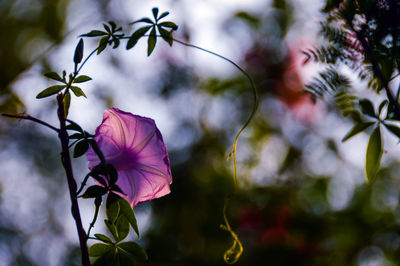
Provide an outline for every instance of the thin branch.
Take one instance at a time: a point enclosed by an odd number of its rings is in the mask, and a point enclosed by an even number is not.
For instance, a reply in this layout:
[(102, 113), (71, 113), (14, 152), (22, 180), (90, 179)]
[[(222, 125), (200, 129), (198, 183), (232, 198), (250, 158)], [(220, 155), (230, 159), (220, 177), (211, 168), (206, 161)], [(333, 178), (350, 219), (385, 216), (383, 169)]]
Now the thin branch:
[(66, 173), (69, 191), (71, 203), (71, 209), (72, 215), (75, 221), (78, 233), (80, 245), (82, 256), (82, 266), (91, 266), (88, 253), (87, 243), (87, 234), (83, 228), (77, 199), (76, 194), (77, 185), (73, 175), (72, 165), (68, 145), (69, 139), (66, 127), (66, 120), (64, 110), (63, 97), (62, 93), (57, 96), (58, 110), (58, 117), (60, 122), (60, 126), (59, 137), (61, 143), (62, 149), (61, 156), (63, 165)]
[(19, 119), (31, 120), (32, 121), (38, 123), (47, 127), (59, 133), (60, 131), (59, 129), (41, 120), (31, 116), (27, 114), (12, 114), (2, 113), (1, 115), (5, 117)]

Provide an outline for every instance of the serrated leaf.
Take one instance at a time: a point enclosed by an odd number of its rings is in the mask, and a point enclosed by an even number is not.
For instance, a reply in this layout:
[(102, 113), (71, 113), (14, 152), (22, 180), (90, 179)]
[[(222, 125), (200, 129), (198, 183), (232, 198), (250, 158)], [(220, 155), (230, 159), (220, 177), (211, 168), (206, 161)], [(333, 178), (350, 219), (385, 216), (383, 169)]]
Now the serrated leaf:
[(90, 257), (100, 257), (106, 254), (109, 250), (113, 248), (112, 246), (106, 244), (100, 243), (96, 243), (89, 247), (88, 252)]
[(82, 198), (94, 198), (99, 197), (107, 193), (107, 189), (104, 187), (98, 185), (94, 185), (89, 187), (88, 187), (86, 191), (83, 193)]
[(139, 238), (140, 238), (139, 230), (137, 225), (137, 221), (133, 210), (129, 202), (122, 198), (119, 201), (120, 209), (120, 213), (124, 215), (127, 219), (130, 224), (136, 233)]
[(67, 89), (67, 91), (64, 96), (63, 100), (64, 108), (65, 117), (69, 116), (68, 115), (71, 101), (71, 95), (69, 91)]
[(158, 25), (162, 27), (165, 27), (170, 28), (175, 31), (176, 29), (177, 31), (178, 27), (175, 23), (170, 21), (166, 21), (166, 22), (159, 23)]
[(55, 85), (47, 88), (41, 92), (35, 97), (38, 99), (43, 98), (56, 94), (62, 90), (64, 87), (65, 89), (65, 85)]
[(84, 43), (82, 37), (79, 41), (77, 46), (76, 47), (74, 55), (74, 62), (75, 64), (79, 64), (82, 61), (84, 48)]
[(97, 50), (97, 54), (100, 54), (107, 46), (109, 38), (109, 36), (106, 36), (102, 37), (99, 41), (99, 45)]
[(154, 49), (156, 44), (157, 39), (155, 27), (153, 27), (148, 38), (148, 47), (147, 56), (150, 56)]
[(169, 16), (169, 12), (164, 12), (158, 17), (158, 21), (159, 20), (167, 16), (168, 14)]
[(374, 107), (372, 103), (372, 102), (367, 99), (363, 99), (359, 101), (359, 104), (361, 108), (361, 111), (365, 114), (371, 117), (377, 118), (377, 117), (375, 113)]
[(113, 193), (109, 193), (106, 200), (106, 216), (109, 221), (114, 224), (117, 219), (119, 215), (120, 211), (119, 199), (120, 197)]
[(156, 7), (152, 9), (152, 12), (155, 19), (157, 20), (158, 12), (159, 11), (157, 7)]
[(80, 35), (80, 37), (94, 37), (107, 35), (107, 33), (102, 31), (96, 30), (92, 30), (91, 32), (84, 34)]
[(124, 215), (120, 215), (117, 220), (116, 224), (116, 228), (118, 233), (118, 239), (115, 240), (118, 242), (119, 242), (123, 240), (128, 236), (130, 229), (130, 225), (127, 219)]
[(75, 86), (71, 86), (70, 88), (77, 97), (83, 96), (83, 97), (87, 98), (83, 91), (82, 92), (81, 88)]
[(357, 124), (343, 137), (342, 142), (344, 142), (350, 138), (354, 136), (363, 131), (369, 127), (375, 124), (375, 122), (362, 122)]
[(99, 240), (106, 243), (113, 243), (113, 242), (108, 236), (101, 234), (94, 234), (95, 237)]
[(398, 126), (391, 125), (384, 123), (383, 123), (386, 128), (392, 133), (400, 139), (400, 128), (396, 127)]
[(172, 46), (173, 42), (172, 33), (164, 29), (159, 26), (158, 25), (158, 29), (162, 38), (171, 46)]
[(76, 83), (81, 83), (86, 82), (92, 80), (92, 78), (88, 76), (84, 75), (79, 75), (81, 76), (76, 77), (73, 82)]
[(140, 28), (133, 33), (129, 39), (127, 43), (127, 47), (126, 48), (127, 50), (133, 48), (131, 47), (135, 46), (138, 40), (145, 35), (145, 33), (153, 26), (146, 26), (141, 28)]
[(49, 73), (45, 73), (44, 76), (51, 79), (65, 83), (63, 79), (59, 76), (59, 74), (55, 72), (47, 72)]
[(380, 128), (379, 126), (374, 129), (374, 130), (369, 139), (369, 140), (366, 153), (366, 174), (367, 182), (370, 183), (374, 180), (380, 166), (380, 163), (383, 151), (382, 144), (381, 134), (380, 132)]
[(112, 235), (115, 238), (113, 239), (118, 239), (118, 233), (116, 227), (112, 222), (108, 220), (104, 220), (104, 222), (108, 230)]
[(147, 260), (148, 258), (146, 251), (138, 244), (136, 242), (130, 241), (128, 242), (124, 242), (119, 244), (118, 247), (122, 249), (133, 256), (138, 258), (142, 260)]
[(75, 146), (73, 156), (75, 158), (77, 158), (85, 154), (89, 148), (89, 142), (88, 144), (87, 140), (80, 140)]

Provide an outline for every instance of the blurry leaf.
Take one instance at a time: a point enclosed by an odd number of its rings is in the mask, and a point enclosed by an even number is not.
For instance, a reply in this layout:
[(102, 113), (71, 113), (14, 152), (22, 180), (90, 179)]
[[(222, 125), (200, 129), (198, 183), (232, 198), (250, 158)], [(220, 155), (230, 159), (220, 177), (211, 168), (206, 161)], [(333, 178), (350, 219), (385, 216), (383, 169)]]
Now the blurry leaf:
[(63, 101), (64, 107), (65, 117), (69, 116), (68, 115), (71, 101), (71, 95), (68, 89), (64, 96)]
[(171, 46), (172, 46), (173, 42), (173, 40), (172, 33), (166, 30), (159, 26), (157, 26), (162, 38)]
[(102, 31), (96, 30), (92, 30), (91, 32), (84, 34), (80, 35), (80, 37), (94, 37), (107, 35), (107, 33)]
[(83, 91), (78, 87), (74, 86), (71, 86), (70, 88), (77, 97), (84, 96), (86, 98), (87, 98)]
[(251, 26), (253, 27), (257, 27), (260, 23), (260, 19), (257, 16), (251, 15), (249, 13), (242, 11), (240, 11), (234, 15), (235, 17), (240, 19), (246, 22)]
[(104, 220), (104, 222), (109, 232), (113, 235), (114, 239), (118, 239), (118, 233), (116, 227), (112, 222), (108, 220)]
[(108, 252), (108, 251), (114, 247), (111, 246), (106, 244), (100, 243), (96, 243), (89, 247), (88, 252), (90, 257), (98, 257), (102, 256)]
[(367, 99), (364, 99), (359, 101), (359, 104), (361, 108), (361, 111), (365, 114), (372, 117), (377, 118), (372, 102)]
[(112, 33), (112, 32), (109, 26), (105, 24), (103, 24), (104, 29), (110, 34)]
[(147, 56), (150, 56), (154, 49), (156, 44), (157, 39), (155, 27), (153, 27), (148, 38), (148, 47)]
[(120, 40), (118, 39), (114, 39), (114, 44), (112, 48), (115, 49), (119, 46), (120, 42)]
[(99, 183), (106, 187), (107, 185), (107, 184), (103, 177), (99, 175), (96, 175), (92, 174), (89, 176), (91, 176)]
[(383, 100), (385, 101), (382, 101), (378, 108), (378, 112), (377, 115), (378, 116), (378, 118), (381, 113), (383, 108), (389, 103), (388, 100)]
[(156, 7), (152, 9), (152, 12), (155, 19), (157, 20), (158, 12), (159, 11), (157, 7)]
[(136, 262), (134, 258), (122, 250), (120, 249), (118, 249), (118, 257), (120, 265), (128, 265), (135, 266), (136, 264)]
[(383, 123), (386, 128), (392, 133), (400, 139), (400, 128), (396, 127), (398, 126), (391, 125), (384, 123)]
[(89, 143), (85, 140), (80, 140), (75, 146), (73, 156), (75, 158), (77, 158), (85, 154), (89, 148)]
[(363, 131), (369, 127), (377, 123), (375, 122), (362, 122), (357, 124), (343, 137), (342, 142), (344, 142), (350, 138)]
[(106, 216), (108, 220), (112, 223), (115, 223), (116, 220), (119, 215), (120, 209), (119, 200), (119, 196), (113, 193), (109, 193), (106, 200)]
[(101, 234), (95, 234), (94, 236), (99, 240), (106, 243), (113, 243), (113, 242), (108, 236)]
[(88, 187), (86, 191), (83, 193), (82, 198), (95, 198), (103, 195), (107, 193), (107, 189), (104, 187), (98, 185), (94, 185), (89, 187)]
[(174, 29), (174, 31), (178, 29), (178, 27), (174, 22), (168, 21), (166, 22), (164, 22), (157, 24), (162, 27), (172, 28), (173, 31)]
[(86, 82), (92, 80), (92, 78), (88, 76), (84, 75), (83, 75), (76, 77), (73, 82), (76, 83), (81, 83)]
[(118, 239), (115, 240), (118, 242), (119, 242), (126, 238), (128, 236), (130, 229), (130, 225), (127, 219), (124, 215), (120, 215), (117, 220), (116, 224), (116, 228), (118, 233)]
[(139, 39), (145, 35), (145, 33), (153, 26), (147, 26), (140, 28), (133, 33), (129, 39), (127, 45), (126, 50), (130, 49), (136, 44)]
[(117, 260), (116, 257), (116, 248), (114, 247), (112, 247), (103, 255), (96, 260), (92, 265), (93, 266), (121, 266)]
[(123, 192), (119, 187), (118, 185), (114, 184), (115, 185), (111, 185), (111, 191), (117, 192), (122, 194), (125, 195), (127, 194), (123, 193)]
[(65, 89), (65, 85), (55, 85), (47, 88), (41, 92), (35, 97), (38, 99), (43, 98), (56, 94), (62, 90), (64, 87)]
[(84, 43), (82, 38), (81, 38), (77, 46), (76, 47), (74, 55), (74, 63), (77, 64), (78, 64), (82, 61), (84, 48)]
[(139, 238), (140, 238), (139, 230), (137, 224), (137, 223), (134, 212), (129, 202), (122, 198), (120, 198), (119, 202), (120, 208), (120, 212), (127, 218), (128, 222), (129, 222)]
[(154, 24), (154, 23), (151, 19), (147, 18), (142, 18), (142, 19), (135, 21), (129, 24), (133, 24), (141, 22), (152, 24)]
[(84, 134), (80, 133), (75, 133), (71, 135), (70, 134), (69, 139), (80, 139), (84, 138)]
[(65, 129), (70, 130), (74, 130), (76, 131), (83, 132), (83, 130), (78, 124), (71, 120), (67, 119), (67, 122), (71, 123), (65, 127), (67, 128)]
[(381, 157), (383, 152), (381, 135), (380, 131), (380, 127), (379, 126), (374, 129), (374, 130), (369, 139), (366, 155), (366, 174), (367, 182), (370, 183), (373, 181), (379, 169)]
[(159, 20), (167, 16), (168, 14), (169, 16), (169, 12), (164, 12), (158, 17), (158, 21)]
[(100, 54), (106, 47), (108, 43), (109, 37), (110, 36), (106, 36), (102, 37), (99, 41), (99, 44), (97, 52), (97, 54)]
[(113, 32), (115, 31), (116, 27), (116, 26), (115, 22), (111, 21), (107, 22), (109, 23)]
[(49, 73), (45, 73), (44, 76), (46, 76), (48, 78), (59, 81), (65, 83), (63, 79), (57, 74), (59, 73), (53, 72), (47, 72)]
[(118, 246), (126, 252), (132, 255), (133, 256), (138, 258), (142, 260), (147, 260), (148, 258), (146, 251), (138, 244), (136, 242), (130, 241), (128, 242), (124, 242), (119, 244)]

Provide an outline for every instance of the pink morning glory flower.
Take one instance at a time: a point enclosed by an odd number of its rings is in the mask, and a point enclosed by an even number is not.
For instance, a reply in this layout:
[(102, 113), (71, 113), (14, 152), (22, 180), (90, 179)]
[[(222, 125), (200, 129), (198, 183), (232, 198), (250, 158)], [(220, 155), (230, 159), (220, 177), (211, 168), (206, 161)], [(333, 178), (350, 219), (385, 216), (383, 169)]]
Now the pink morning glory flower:
[[(114, 166), (118, 173), (118, 180), (116, 183), (125, 195), (122, 195), (133, 207), (139, 203), (161, 197), (169, 193), (172, 180), (168, 155), (160, 132), (157, 128), (153, 119), (143, 117), (122, 111), (116, 108), (112, 108), (103, 112), (103, 120), (100, 126), (96, 129), (94, 138), (103, 154), (106, 161)], [(89, 170), (101, 162), (92, 148), (87, 153), (87, 159), (89, 162)]]

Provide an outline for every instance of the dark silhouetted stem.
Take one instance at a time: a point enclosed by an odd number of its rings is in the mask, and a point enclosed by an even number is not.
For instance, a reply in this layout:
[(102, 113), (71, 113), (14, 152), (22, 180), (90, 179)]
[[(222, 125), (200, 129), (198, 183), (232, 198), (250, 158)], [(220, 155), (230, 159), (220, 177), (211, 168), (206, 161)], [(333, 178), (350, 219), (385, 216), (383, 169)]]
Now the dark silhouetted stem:
[(59, 94), (57, 97), (58, 109), (58, 116), (60, 123), (59, 138), (61, 142), (62, 148), (61, 154), (63, 166), (65, 170), (67, 178), (70, 196), (72, 207), (71, 205), (71, 209), (72, 215), (75, 221), (78, 233), (80, 245), (82, 256), (82, 266), (90, 266), (90, 262), (88, 253), (87, 242), (87, 236), (85, 231), (83, 228), (80, 214), (79, 207), (76, 195), (77, 185), (73, 176), (73, 173), (70, 155), (69, 153), (68, 142), (69, 142), (68, 135), (66, 128), (66, 119), (64, 109), (63, 99), (63, 95)]
[(38, 123), (47, 127), (59, 133), (59, 129), (58, 129), (47, 123), (43, 121), (31, 116), (27, 114), (10, 114), (2, 113), (1, 115), (5, 117), (19, 119), (23, 119), (32, 121)]

